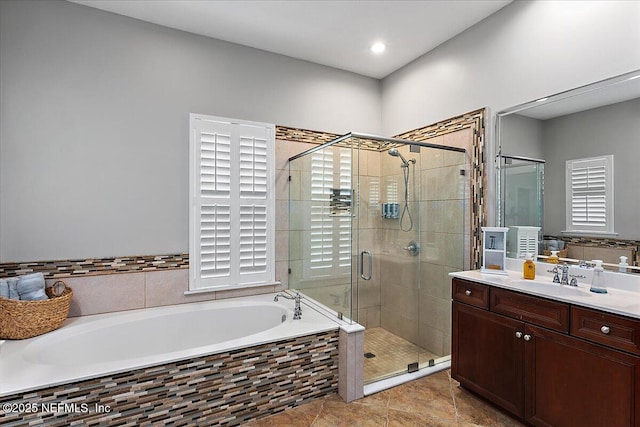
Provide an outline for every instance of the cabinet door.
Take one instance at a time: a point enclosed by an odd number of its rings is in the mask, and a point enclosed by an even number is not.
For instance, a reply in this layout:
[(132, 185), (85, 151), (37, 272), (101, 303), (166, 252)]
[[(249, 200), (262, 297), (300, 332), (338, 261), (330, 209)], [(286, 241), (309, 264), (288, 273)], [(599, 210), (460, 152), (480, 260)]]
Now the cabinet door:
[(519, 321), (453, 301), (452, 336), (452, 377), (470, 390), (479, 394), (508, 411), (520, 417), (524, 416), (523, 367), (523, 345), (524, 323)]
[(531, 337), (525, 344), (525, 383), (526, 419), (534, 425), (547, 426), (622, 426), (640, 426), (640, 393), (633, 392), (640, 389), (640, 357), (624, 353), (562, 334), (544, 329), (527, 325), (526, 334)]

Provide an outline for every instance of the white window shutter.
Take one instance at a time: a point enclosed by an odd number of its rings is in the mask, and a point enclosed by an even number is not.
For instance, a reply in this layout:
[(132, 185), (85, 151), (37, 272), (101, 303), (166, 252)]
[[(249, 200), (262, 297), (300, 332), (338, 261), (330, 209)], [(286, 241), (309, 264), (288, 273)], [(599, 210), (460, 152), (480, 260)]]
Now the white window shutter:
[(190, 290), (233, 288), (275, 283), (275, 229), (274, 220), (275, 216), (274, 175), (274, 126), (270, 125), (190, 114), (190, 219)]
[(566, 161), (566, 232), (582, 232), (613, 233), (613, 155), (607, 156), (572, 160)]
[(307, 219), (308, 223), (305, 229), (309, 232), (308, 246), (303, 249), (309, 253), (304, 258), (308, 265), (303, 269), (310, 278), (333, 276), (343, 274), (350, 274), (352, 255), (352, 205), (350, 211), (343, 214), (331, 214), (330, 202), (333, 190), (338, 190), (342, 195), (346, 192), (350, 193), (353, 204), (352, 185), (352, 158), (350, 149), (337, 148), (319, 151), (311, 154), (311, 199), (310, 214)]
[(198, 275), (203, 278), (220, 277), (230, 277), (230, 271), (231, 247), (230, 242), (231, 230), (230, 217), (230, 206), (218, 204), (200, 204), (200, 220), (199, 229), (200, 235), (199, 242), (200, 262)]

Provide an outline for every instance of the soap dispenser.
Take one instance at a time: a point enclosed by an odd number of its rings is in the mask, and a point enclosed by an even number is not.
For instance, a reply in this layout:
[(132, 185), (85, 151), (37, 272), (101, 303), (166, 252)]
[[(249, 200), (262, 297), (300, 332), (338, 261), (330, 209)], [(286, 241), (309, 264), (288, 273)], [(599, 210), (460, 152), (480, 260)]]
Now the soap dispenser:
[(627, 259), (629, 259), (625, 256), (620, 256), (619, 271), (620, 272), (627, 272), (627, 268), (628, 266)]
[(551, 255), (548, 257), (547, 262), (553, 264), (558, 264), (559, 262), (558, 251), (551, 251)]
[(596, 293), (607, 293), (607, 291), (604, 276), (604, 270), (602, 266), (603, 260), (593, 260), (592, 262), (595, 264), (590, 291)]
[(528, 254), (527, 253), (525, 262), (523, 264), (523, 275), (524, 279), (530, 280), (534, 280), (535, 278), (535, 264), (532, 259), (532, 254)]

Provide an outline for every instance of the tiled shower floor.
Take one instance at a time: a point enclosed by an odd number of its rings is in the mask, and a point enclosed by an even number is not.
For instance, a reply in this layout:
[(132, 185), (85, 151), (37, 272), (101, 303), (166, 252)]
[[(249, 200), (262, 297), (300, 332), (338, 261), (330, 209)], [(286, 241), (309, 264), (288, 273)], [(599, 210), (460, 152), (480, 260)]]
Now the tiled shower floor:
[(380, 327), (365, 329), (364, 351), (375, 356), (370, 358), (365, 357), (364, 364), (364, 377), (366, 383), (398, 373), (407, 372), (407, 364), (419, 361), (420, 364), (427, 362), (431, 359), (440, 357)]

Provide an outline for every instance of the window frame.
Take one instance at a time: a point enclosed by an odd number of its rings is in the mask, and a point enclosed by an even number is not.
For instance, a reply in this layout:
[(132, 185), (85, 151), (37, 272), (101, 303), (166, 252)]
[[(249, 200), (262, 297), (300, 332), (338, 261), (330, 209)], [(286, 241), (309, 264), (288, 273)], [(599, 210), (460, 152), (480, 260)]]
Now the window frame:
[[(279, 284), (275, 279), (275, 125), (208, 115), (190, 113), (189, 122), (189, 289), (185, 294)], [(216, 194), (215, 187), (204, 196), (202, 172), (202, 136), (205, 132), (209, 134), (215, 129), (221, 135), (223, 130), (228, 131), (228, 170), (224, 175), (217, 174), (217, 156), (207, 172), (216, 184), (221, 176), (228, 180), (228, 190)], [(205, 230), (202, 226), (204, 207), (229, 205), (227, 219), (217, 222), (214, 216), (207, 217), (213, 227), (228, 221), (226, 235), (219, 239), (210, 235), (203, 238), (203, 233), (210, 233), (212, 228)], [(208, 245), (216, 250), (219, 242), (227, 241), (219, 246), (228, 245), (228, 251), (223, 253), (228, 259), (228, 274), (224, 274), (224, 267), (219, 270), (215, 267), (203, 270), (203, 239), (209, 239)], [(247, 241), (253, 245), (253, 252), (247, 252)], [(209, 146), (217, 144), (217, 135), (213, 143), (209, 141)], [(251, 149), (247, 151), (247, 144), (254, 144)]]

